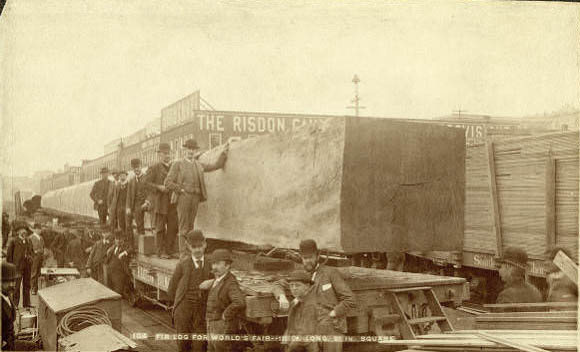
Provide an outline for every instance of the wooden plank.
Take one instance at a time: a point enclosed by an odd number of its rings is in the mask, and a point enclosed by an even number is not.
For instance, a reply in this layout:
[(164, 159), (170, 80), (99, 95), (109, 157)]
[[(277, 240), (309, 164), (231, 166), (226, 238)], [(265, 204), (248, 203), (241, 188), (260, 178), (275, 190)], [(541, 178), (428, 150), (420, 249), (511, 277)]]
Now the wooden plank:
[(503, 245), (501, 223), (496, 178), (495, 161), (492, 141), (488, 140), (486, 143), (488, 170), (488, 182), (491, 198), (491, 204), (493, 224), (493, 231), (495, 235), (495, 252), (496, 256), (501, 258), (503, 256), (502, 245)]
[(548, 352), (547, 350), (533, 346), (523, 343), (518, 342), (505, 338), (494, 336), (488, 333), (481, 332), (476, 334), (476, 335), (485, 339), (499, 344), (505, 346), (511, 347), (517, 349), (521, 351), (530, 352)]
[(578, 286), (578, 265), (563, 252), (564, 251), (559, 251), (555, 257), (553, 261), (556, 266), (570, 279)]
[(571, 310), (577, 310), (578, 306), (577, 302), (543, 302), (541, 303), (518, 303), (496, 304), (484, 304), (484, 308), (488, 308), (493, 312), (499, 312), (522, 311), (520, 312), (529, 311), (544, 311), (548, 310), (552, 308), (567, 308)]
[(552, 248), (556, 243), (556, 170), (555, 161), (549, 151), (546, 163), (545, 180), (546, 184), (545, 189), (545, 203), (546, 231), (546, 249)]

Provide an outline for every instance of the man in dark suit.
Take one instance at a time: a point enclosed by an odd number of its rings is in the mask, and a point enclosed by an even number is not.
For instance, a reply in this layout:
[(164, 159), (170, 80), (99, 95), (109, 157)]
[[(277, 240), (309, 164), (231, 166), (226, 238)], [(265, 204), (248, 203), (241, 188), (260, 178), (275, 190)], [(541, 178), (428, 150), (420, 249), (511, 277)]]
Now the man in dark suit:
[(498, 271), (501, 279), (504, 283), (504, 288), (498, 295), (496, 303), (539, 303), (543, 301), (541, 293), (536, 287), (525, 280), (525, 276), (528, 258), (526, 251), (518, 247), (509, 247), (504, 250), (503, 257), (496, 261), (500, 267)]
[(132, 232), (132, 224), (134, 218), (136, 226), (138, 236), (145, 234), (144, 224), (145, 204), (147, 198), (147, 192), (144, 180), (144, 176), (141, 171), (141, 159), (131, 159), (131, 167), (133, 170), (133, 174), (128, 180), (128, 186), (126, 202), (127, 222), (127, 233)]
[(148, 189), (151, 203), (151, 210), (155, 224), (156, 233), (157, 253), (159, 257), (166, 259), (170, 256), (176, 258), (180, 257), (175, 253), (175, 242), (178, 229), (177, 220), (177, 211), (176, 204), (170, 203), (171, 192), (163, 185), (170, 168), (171, 154), (170, 144), (166, 143), (160, 143), (158, 150), (159, 162), (148, 168), (144, 178), (144, 182)]
[(107, 274), (107, 265), (106, 267), (107, 252), (111, 244), (110, 239), (109, 241), (110, 233), (107, 229), (102, 234), (102, 239), (94, 243), (88, 258), (86, 266), (88, 274), (94, 279), (98, 281), (105, 286), (109, 286)]
[(16, 308), (12, 299), (15, 289), (15, 283), (20, 277), (19, 273), (14, 265), (5, 261), (2, 261), (2, 336), (2, 345), (1, 350), (6, 351), (11, 351), (15, 350), (14, 341), (14, 321), (16, 317)]
[[(207, 297), (206, 292), (201, 290), (199, 286), (203, 282), (213, 277), (210, 266), (205, 257), (206, 242), (202, 232), (198, 230), (188, 232), (185, 236), (186, 244), (192, 254), (188, 257), (181, 260), (177, 265), (169, 284), (168, 291), (168, 295), (169, 299), (172, 303), (172, 316), (176, 332), (185, 334), (198, 333), (205, 333), (205, 309)], [(177, 342), (179, 351), (203, 351), (205, 342), (197, 340), (192, 341), (188, 340), (178, 340)]]
[(20, 287), (22, 283), (23, 307), (31, 307), (30, 300), (30, 289), (31, 269), (33, 254), (32, 246), (29, 239), (27, 237), (30, 232), (28, 225), (23, 221), (15, 221), (13, 224), (13, 229), (14, 233), (7, 246), (7, 261), (15, 265), (20, 277), (16, 279), (16, 286), (14, 298), (16, 306), (18, 306), (20, 299)]
[(212, 338), (211, 335), (220, 334), (234, 334), (238, 332), (238, 316), (243, 313), (245, 306), (245, 296), (241, 290), (236, 279), (230, 271), (232, 260), (231, 253), (225, 249), (217, 249), (211, 254), (212, 270), (216, 278), (212, 283), (208, 293), (206, 315), (206, 320), (208, 336), (208, 351), (213, 352), (224, 352), (234, 350), (235, 346), (229, 342)]
[(130, 275), (130, 271), (129, 264), (130, 260), (129, 255), (129, 247), (123, 240), (122, 232), (118, 231), (115, 234), (115, 240), (113, 245), (108, 249), (106, 262), (111, 289), (125, 297), (127, 297), (128, 286)]
[(179, 247), (180, 257), (187, 256), (186, 247), (183, 241), (183, 236), (193, 229), (199, 203), (204, 202), (207, 198), (207, 192), (203, 173), (217, 170), (223, 167), (225, 163), (229, 146), (226, 144), (219, 156), (218, 160), (212, 163), (203, 163), (198, 160), (200, 148), (194, 138), (186, 141), (183, 147), (187, 149), (184, 159), (176, 161), (172, 164), (164, 183), (165, 187), (174, 192), (175, 197), (172, 196), (171, 203), (177, 203), (177, 208), (179, 227)]
[(2, 249), (3, 247), (4, 249), (7, 244), (11, 229), (9, 221), (9, 217), (8, 213), (4, 212), (2, 212)]
[(108, 190), (107, 200), (108, 212), (108, 223), (111, 228), (116, 228), (119, 226), (117, 221), (115, 208), (113, 206), (113, 202), (115, 198), (119, 182), (120, 174), (118, 170), (112, 170), (111, 174), (113, 175), (114, 180), (112, 181)]
[(106, 224), (107, 220), (108, 200), (109, 193), (109, 189), (112, 185), (108, 178), (108, 168), (104, 166), (101, 170), (101, 179), (95, 182), (91, 191), (90, 196), (94, 203), (94, 209), (97, 210), (99, 218), (101, 224)]

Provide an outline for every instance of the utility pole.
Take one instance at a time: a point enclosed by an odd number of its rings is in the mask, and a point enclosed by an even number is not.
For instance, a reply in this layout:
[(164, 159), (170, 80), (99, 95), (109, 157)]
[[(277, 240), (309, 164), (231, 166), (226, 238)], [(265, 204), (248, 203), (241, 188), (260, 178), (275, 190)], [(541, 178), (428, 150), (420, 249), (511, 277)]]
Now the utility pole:
[(358, 85), (360, 81), (360, 80), (356, 74), (355, 74), (352, 80), (352, 81), (355, 85), (355, 96), (353, 100), (350, 101), (356, 105), (352, 106), (348, 106), (345, 108), (350, 109), (355, 109), (355, 116), (358, 117), (359, 115), (359, 110), (361, 109), (365, 109), (365, 107), (364, 106), (360, 106), (359, 103), (362, 98), (359, 97)]
[(458, 114), (458, 117), (460, 120), (461, 116), (462, 111), (464, 113), (469, 111), (463, 110), (462, 110), (460, 106), (458, 110), (454, 110), (453, 112), (454, 114)]

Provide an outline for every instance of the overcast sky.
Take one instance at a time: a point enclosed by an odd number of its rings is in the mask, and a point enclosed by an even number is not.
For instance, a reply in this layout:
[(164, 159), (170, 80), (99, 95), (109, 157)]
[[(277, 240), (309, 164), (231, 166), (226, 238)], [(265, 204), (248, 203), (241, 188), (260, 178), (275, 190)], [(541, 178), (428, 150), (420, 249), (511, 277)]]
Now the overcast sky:
[(554, 111), (566, 106), (579, 108), (579, 6), (567, 3), (469, 1), (465, 2), (344, 2), (322, 1), (315, 4), (296, 1), (191, 1), (101, 0), (97, 1), (9, 0), (0, 21), (0, 49), (2, 168), (3, 174), (28, 175), (37, 170), (58, 170), (66, 162), (80, 164), (80, 159), (101, 156), (106, 142), (134, 131), (160, 115), (161, 108), (196, 90), (218, 110), (312, 113), (345, 115), (353, 112), (345, 109), (353, 95), (352, 75), (356, 73), (361, 78), (360, 93), (367, 116), (429, 118), (448, 114), (459, 108), (474, 113), (505, 116), (519, 116)]

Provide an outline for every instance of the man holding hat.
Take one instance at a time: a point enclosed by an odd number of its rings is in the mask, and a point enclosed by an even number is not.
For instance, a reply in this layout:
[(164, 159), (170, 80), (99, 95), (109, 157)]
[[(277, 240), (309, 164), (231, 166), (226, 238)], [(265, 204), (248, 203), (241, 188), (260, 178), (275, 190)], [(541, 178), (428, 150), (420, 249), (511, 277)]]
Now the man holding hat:
[[(315, 335), (317, 330), (316, 308), (317, 306), (315, 293), (311, 289), (312, 285), (311, 276), (312, 275), (303, 270), (296, 270), (291, 273), (288, 279), (289, 290), (294, 299), (290, 304), (287, 323), (287, 327), (284, 335), (287, 337), (296, 336), (308, 336)], [(300, 351), (315, 352), (319, 351), (318, 342), (306, 341), (301, 341), (289, 340), (288, 345), (287, 352), (296, 352)]]
[(107, 220), (108, 201), (109, 187), (111, 187), (111, 183), (108, 178), (109, 171), (107, 167), (103, 167), (100, 172), (101, 175), (101, 179), (95, 182), (91, 191), (90, 196), (94, 203), (94, 209), (97, 210), (99, 218), (101, 224), (106, 224)]
[(240, 289), (238, 281), (230, 271), (232, 260), (230, 251), (225, 249), (216, 249), (212, 254), (211, 258), (212, 262), (212, 270), (216, 278), (212, 282), (208, 293), (206, 318), (208, 337), (208, 352), (223, 352), (233, 350), (235, 346), (227, 341), (221, 341), (215, 338), (218, 334), (234, 334), (238, 332), (238, 316), (242, 313), (245, 306), (245, 295)]
[(6, 251), (7, 255), (6, 260), (15, 265), (19, 277), (16, 280), (16, 285), (14, 295), (14, 300), (17, 307), (20, 300), (20, 287), (22, 283), (23, 307), (30, 307), (30, 282), (32, 258), (33, 255), (32, 246), (29, 239), (27, 238), (30, 230), (26, 222), (22, 221), (14, 221), (12, 228), (13, 228), (13, 235), (8, 242)]
[[(172, 305), (172, 316), (176, 332), (189, 334), (194, 333), (205, 333), (206, 329), (205, 324), (205, 316), (207, 296), (207, 292), (200, 289), (200, 284), (205, 281), (213, 277), (210, 265), (207, 261), (205, 256), (206, 242), (202, 232), (198, 230), (192, 230), (185, 235), (185, 243), (189, 250), (191, 255), (183, 259), (178, 263), (169, 283), (168, 292), (168, 297)], [(205, 342), (198, 340), (177, 340), (179, 351), (202, 351)]]
[[(317, 301), (316, 314), (316, 318), (318, 323), (316, 334), (323, 336), (342, 336), (347, 332), (346, 317), (347, 310), (355, 307), (356, 304), (353, 293), (344, 280), (339, 272), (335, 268), (327, 266), (319, 262), (319, 252), (315, 241), (311, 239), (307, 239), (300, 242), (299, 248), (305, 270), (310, 274), (313, 285), (312, 289)], [(289, 308), (289, 303), (284, 291), (285, 284), (283, 280), (274, 286), (273, 293), (279, 300), (281, 309), (286, 310)], [(342, 342), (322, 342), (322, 351), (342, 351)]]
[(177, 221), (177, 211), (176, 204), (170, 203), (171, 192), (163, 185), (170, 168), (171, 156), (170, 144), (166, 143), (160, 143), (158, 150), (159, 162), (148, 168), (145, 176), (144, 181), (149, 191), (149, 198), (151, 201), (151, 210), (154, 217), (156, 233), (157, 253), (160, 258), (168, 259), (170, 255), (175, 258), (179, 256), (174, 254), (175, 250), (175, 242), (178, 229)]
[(144, 224), (145, 205), (147, 198), (146, 186), (144, 180), (144, 176), (141, 171), (141, 159), (131, 159), (131, 167), (133, 170), (133, 175), (128, 180), (128, 185), (126, 205), (127, 219), (128, 227), (127, 231), (132, 231), (132, 222), (134, 218), (135, 220), (138, 235), (145, 235)]
[(186, 256), (186, 247), (183, 241), (183, 236), (194, 228), (194, 223), (199, 203), (204, 202), (207, 198), (207, 192), (204, 179), (204, 172), (214, 171), (223, 167), (227, 157), (228, 145), (226, 144), (215, 163), (209, 164), (203, 163), (198, 160), (200, 148), (196, 140), (192, 139), (186, 141), (183, 147), (187, 149), (184, 159), (177, 161), (172, 164), (164, 183), (166, 188), (174, 192), (174, 198), (172, 195), (172, 203), (177, 203), (177, 209), (179, 225), (179, 246), (180, 256)]
[(525, 276), (528, 258), (527, 253), (523, 249), (516, 247), (508, 247), (504, 252), (503, 257), (497, 261), (500, 266), (499, 271), (500, 278), (504, 283), (504, 288), (498, 295), (496, 303), (537, 303), (542, 302), (542, 296), (539, 290), (534, 286), (525, 281)]
[(44, 240), (41, 235), (42, 229), (40, 223), (35, 223), (33, 226), (32, 232), (29, 237), (32, 249), (32, 262), (31, 277), (32, 295), (36, 295), (38, 290), (38, 283), (40, 276), (44, 258)]

